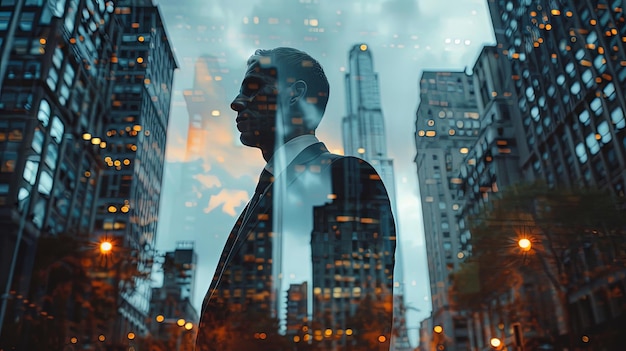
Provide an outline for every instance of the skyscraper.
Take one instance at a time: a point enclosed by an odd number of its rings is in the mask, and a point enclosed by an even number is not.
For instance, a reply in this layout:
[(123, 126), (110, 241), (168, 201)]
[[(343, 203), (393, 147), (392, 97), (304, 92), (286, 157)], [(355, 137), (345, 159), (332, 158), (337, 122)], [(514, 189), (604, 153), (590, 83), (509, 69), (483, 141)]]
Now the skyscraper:
[[(525, 183), (540, 182), (554, 189), (582, 188), (601, 189), (617, 197), (623, 197), (626, 177), (625, 118), (626, 105), (621, 98), (626, 87), (626, 59), (623, 39), (626, 33), (622, 1), (553, 1), (536, 0), (532, 1), (491, 1), (489, 5), (498, 47), (489, 55), (500, 58), (492, 61), (492, 69), (507, 81), (505, 92), (512, 95), (515, 104), (508, 106), (512, 124), (502, 119), (483, 135), (495, 137), (489, 149), (494, 162), (486, 162), (485, 154), (477, 159), (477, 167), (468, 167), (464, 182), (468, 183), (472, 179), (484, 179), (486, 174), (493, 174), (486, 187), (481, 184), (479, 191), (466, 188), (468, 196), (486, 199), (490, 196), (481, 189), (503, 188), (516, 177)], [(561, 258), (543, 269), (545, 274), (564, 266), (581, 268), (566, 269), (560, 280), (554, 280), (552, 289), (566, 291), (566, 299), (558, 298), (551, 315), (534, 306), (524, 311), (524, 315), (531, 315), (542, 327), (526, 326), (530, 341), (537, 342), (534, 330), (548, 330), (548, 344), (575, 345), (580, 335), (585, 335), (582, 342), (588, 348), (619, 348), (622, 338), (624, 308), (608, 310), (604, 307), (613, 304), (626, 290), (623, 265), (600, 257), (624, 257), (613, 240), (609, 245), (595, 238), (603, 235), (593, 234), (581, 241), (568, 236), (563, 246), (557, 248), (553, 254)], [(479, 333), (475, 333), (476, 344), (486, 341)], [(471, 154), (477, 155), (483, 145), (478, 145)], [(505, 164), (518, 157), (518, 165)], [(481, 82), (489, 83), (489, 77), (480, 77)], [(513, 133), (507, 131), (507, 125), (515, 127)], [(465, 211), (470, 214), (478, 202)], [(477, 327), (490, 327), (486, 321)], [(550, 245), (551, 238), (541, 239)], [(487, 166), (479, 169), (479, 162)], [(490, 102), (485, 107), (498, 105)], [(532, 286), (532, 280), (524, 286)]]
[[(346, 98), (347, 115), (343, 118), (342, 127), (344, 151), (345, 155), (358, 156), (371, 163), (380, 175), (389, 194), (393, 211), (397, 216), (394, 172), (393, 167), (393, 160), (387, 156), (387, 146), (379, 87), (378, 76), (374, 69), (373, 59), (371, 51), (366, 44), (362, 43), (353, 46), (349, 54), (349, 69), (345, 76)], [(393, 341), (393, 350), (399, 350), (410, 348), (405, 327), (404, 302), (404, 285), (403, 268), (401, 254), (401, 245), (397, 246), (394, 293), (394, 318), (396, 325), (398, 337)]]
[[(122, 334), (147, 332), (145, 321), (148, 310), (149, 281), (140, 277), (149, 272), (153, 251), (172, 77), (176, 64), (158, 10), (148, 1), (93, 2), (76, 0), (67, 2), (39, 1), (13, 1), (0, 3), (1, 94), (2, 176), (0, 180), (0, 198), (5, 210), (1, 220), (11, 230), (2, 238), (3, 266), (11, 268), (1, 273), (3, 290), (11, 285), (9, 276), (14, 275), (12, 295), (3, 295), (3, 318), (8, 298), (13, 300), (13, 311), (19, 311), (16, 296), (22, 296), (36, 315), (62, 321), (54, 332), (60, 339), (75, 335), (70, 341), (86, 347), (95, 342), (116, 343)], [(37, 238), (52, 240), (62, 234), (69, 236), (75, 253), (51, 252), (52, 267), (82, 256), (91, 257), (93, 242), (106, 236), (114, 245), (108, 247), (115, 260), (105, 279), (112, 282), (114, 309), (107, 312), (116, 323), (100, 323), (107, 318), (93, 313), (101, 302), (101, 296), (87, 304), (65, 305), (39, 303), (57, 292), (50, 290), (62, 283), (48, 267), (44, 267), (45, 282), (36, 281), (29, 291), (29, 284), (34, 261)], [(98, 273), (74, 262), (65, 265), (82, 273), (69, 274), (76, 282), (72, 290), (75, 295), (82, 288), (82, 297), (93, 294), (103, 285), (90, 280)], [(42, 319), (23, 319), (19, 312), (12, 320), (17, 320), (19, 328), (34, 328)], [(134, 292), (121, 288), (122, 273), (140, 273), (132, 277)], [(22, 338), (17, 347), (28, 349), (37, 345), (37, 339)], [(43, 337), (44, 348), (68, 341)], [(71, 318), (59, 319), (71, 310), (76, 310)]]
[[(112, 84), (109, 73), (115, 69), (114, 54), (121, 29), (113, 13), (113, 6), (101, 2), (99, 6), (83, 1), (63, 2), (63, 6), (46, 1), (2, 1), (0, 5), (0, 226), (0, 280), (2, 307), (0, 322), (0, 348), (32, 349), (35, 339), (17, 332), (18, 328), (28, 328), (32, 325), (65, 312), (55, 310), (53, 304), (44, 306), (39, 296), (40, 284), (50, 282), (50, 267), (45, 267), (47, 274), (41, 279), (32, 279), (37, 250), (46, 250), (36, 246), (39, 238), (54, 238), (63, 233), (70, 233), (77, 240), (84, 240), (93, 228), (95, 201), (103, 167), (99, 153), (104, 144), (84, 141), (83, 132), (102, 136), (104, 125), (111, 120), (108, 113)], [(78, 331), (93, 337), (83, 324), (68, 324), (52, 330), (59, 337)], [(37, 345), (44, 348), (53, 344), (51, 338)], [(85, 316), (90, 315), (86, 308), (81, 310)]]
[(343, 119), (342, 127), (344, 151), (344, 155), (351, 155), (360, 157), (372, 164), (380, 175), (389, 192), (395, 211), (395, 185), (393, 169), (393, 160), (387, 157), (387, 147), (384, 120), (380, 99), (378, 76), (374, 70), (372, 53), (366, 44), (359, 44), (353, 46), (349, 54), (348, 72), (345, 76), (347, 114)]
[(444, 334), (449, 341), (442, 346), (451, 350), (465, 350), (463, 346), (467, 339), (466, 323), (465, 318), (452, 308), (448, 295), (451, 284), (448, 275), (456, 269), (467, 251), (468, 237), (464, 237), (456, 225), (456, 217), (463, 204), (463, 199), (456, 195), (460, 183), (459, 172), (465, 157), (476, 141), (481, 127), (479, 121), (472, 77), (463, 72), (446, 72), (424, 71), (420, 81), (420, 103), (416, 115), (416, 162), (421, 196), (432, 301), (432, 325), (441, 327)]
[(524, 135), (524, 144), (528, 146), (528, 154), (521, 155), (521, 170), (528, 180), (542, 180), (551, 185), (583, 185), (603, 188), (619, 196), (624, 196), (626, 180), (626, 157), (624, 133), (626, 128), (623, 97), (626, 86), (626, 57), (623, 38), (626, 34), (623, 2), (590, 0), (578, 1), (560, 1), (535, 0), (531, 1), (498, 1), (488, 2), (500, 53), (510, 60), (515, 92), (519, 98), (519, 107), (523, 128), (517, 132)]
[[(120, 44), (111, 59), (119, 65), (112, 78), (115, 82), (111, 96), (110, 123), (106, 124), (106, 136), (91, 135), (92, 139), (98, 137), (107, 143), (103, 158), (106, 166), (100, 188), (94, 233), (110, 237), (119, 246), (132, 253), (138, 272), (148, 274), (152, 268), (148, 265), (154, 253), (165, 151), (166, 134), (169, 116), (173, 76), (177, 65), (159, 9), (148, 0), (126, 0), (116, 2), (115, 13), (123, 25)], [(134, 329), (140, 335), (147, 333), (146, 318), (149, 311), (150, 283), (148, 279), (136, 278), (134, 291), (121, 297), (120, 313), (124, 317), (113, 333), (117, 337), (127, 329)]]

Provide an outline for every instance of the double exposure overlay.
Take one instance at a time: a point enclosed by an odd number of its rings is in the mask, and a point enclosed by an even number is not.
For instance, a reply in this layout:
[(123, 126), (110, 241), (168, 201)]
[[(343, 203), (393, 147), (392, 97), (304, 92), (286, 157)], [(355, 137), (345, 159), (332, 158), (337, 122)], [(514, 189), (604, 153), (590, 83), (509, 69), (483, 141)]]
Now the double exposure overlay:
[(230, 351), (247, 350), (351, 351), (622, 350), (626, 326), (626, 3), (622, 0), (179, 0), (0, 0), (0, 350)]

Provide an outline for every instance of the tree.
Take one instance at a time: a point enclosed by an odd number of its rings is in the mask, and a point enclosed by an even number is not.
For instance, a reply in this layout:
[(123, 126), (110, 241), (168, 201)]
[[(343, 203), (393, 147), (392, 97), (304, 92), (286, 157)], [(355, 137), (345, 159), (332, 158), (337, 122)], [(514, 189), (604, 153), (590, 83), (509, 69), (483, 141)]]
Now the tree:
[[(601, 191), (592, 189), (551, 189), (539, 184), (528, 184), (509, 188), (501, 193), (499, 198), (489, 203), (479, 214), (468, 219), (472, 240), (472, 254), (453, 276), (452, 299), (460, 309), (479, 310), (495, 297), (509, 294), (509, 300), (519, 307), (512, 313), (527, 320), (530, 324), (542, 321), (545, 325), (547, 311), (534, 311), (535, 315), (530, 315), (528, 301), (523, 301), (529, 294), (529, 284), (536, 290), (551, 286), (557, 295), (557, 312), (562, 314), (567, 325), (561, 327), (561, 333), (572, 334), (573, 326), (569, 315), (568, 296), (587, 281), (602, 277), (619, 270), (623, 271), (626, 263), (626, 220), (623, 203)], [(543, 329), (557, 329), (555, 321), (553, 326), (537, 326)], [(521, 239), (528, 240), (525, 244)]]

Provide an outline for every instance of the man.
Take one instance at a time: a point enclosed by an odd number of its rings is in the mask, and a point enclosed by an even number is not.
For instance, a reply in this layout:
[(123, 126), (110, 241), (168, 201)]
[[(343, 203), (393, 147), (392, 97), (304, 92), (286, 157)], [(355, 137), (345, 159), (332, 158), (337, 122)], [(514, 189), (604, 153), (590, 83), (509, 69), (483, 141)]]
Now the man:
[(236, 121), (242, 144), (259, 149), (267, 163), (262, 172), (254, 195), (238, 219), (227, 240), (202, 308), (196, 347), (197, 351), (214, 350), (228, 351), (249, 350), (387, 350), (391, 336), (395, 227), (387, 193), (377, 172), (362, 159), (332, 155), (314, 134), (321, 120), (328, 100), (329, 86), (320, 64), (306, 53), (290, 48), (277, 48), (272, 50), (259, 50), (250, 58), (240, 92), (230, 106), (237, 114)]

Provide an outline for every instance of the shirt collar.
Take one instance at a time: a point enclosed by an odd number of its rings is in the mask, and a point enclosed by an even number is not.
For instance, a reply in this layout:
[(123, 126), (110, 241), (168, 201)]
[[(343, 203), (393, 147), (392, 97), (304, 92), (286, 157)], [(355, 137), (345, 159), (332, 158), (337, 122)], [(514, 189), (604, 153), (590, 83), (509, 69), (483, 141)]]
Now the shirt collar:
[(290, 140), (286, 143), (280, 146), (275, 152), (271, 159), (269, 160), (264, 168), (274, 176), (281, 174), (294, 159), (305, 149), (311, 145), (319, 142), (315, 135), (307, 134), (296, 137)]

